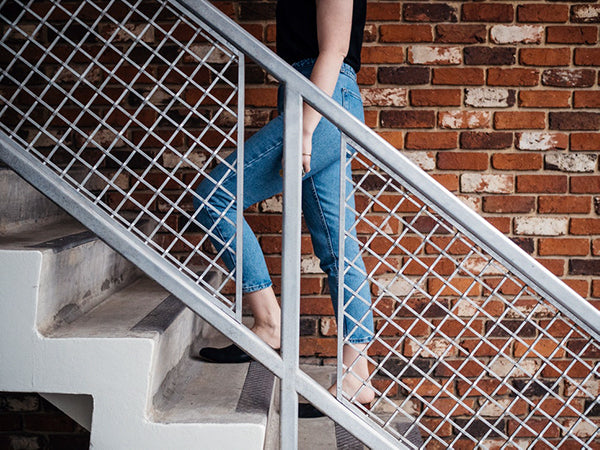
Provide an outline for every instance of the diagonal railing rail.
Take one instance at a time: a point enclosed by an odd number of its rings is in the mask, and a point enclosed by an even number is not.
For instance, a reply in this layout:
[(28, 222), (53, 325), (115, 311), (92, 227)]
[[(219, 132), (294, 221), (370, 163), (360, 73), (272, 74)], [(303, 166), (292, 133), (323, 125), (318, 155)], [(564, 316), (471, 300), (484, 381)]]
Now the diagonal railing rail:
[[(202, 0), (145, 2), (128, 0), (28, 2), (0, 1), (0, 128), (0, 158), (265, 365), (282, 380), (282, 446), (293, 448), (297, 441), (297, 392), (304, 396), (372, 448), (415, 446), (410, 436), (421, 435), (423, 447), (577, 446), (590, 449), (600, 435), (600, 313), (542, 266), (210, 4)], [(368, 305), (376, 324), (374, 341), (357, 351), (370, 361), (371, 373), (363, 388), (372, 385), (377, 395), (374, 408), (366, 412), (354, 398), (332, 397), (298, 368), (298, 333), (300, 258), (300, 125), (303, 99), (343, 131), (340, 159), (345, 170), (340, 170), (341, 203), (340, 254), (345, 246), (358, 245), (360, 259), (344, 257), (342, 275), (350, 269), (362, 272), (374, 295)], [(283, 360), (240, 323), (243, 211), (243, 172), (235, 157), (243, 159), (244, 87), (245, 55), (251, 58), (285, 86), (283, 275)], [(236, 192), (226, 192), (225, 212), (213, 210), (211, 200), (222, 183), (211, 178), (211, 169), (218, 163), (237, 175)], [(229, 240), (197, 219), (201, 211), (210, 211), (237, 229)], [(344, 279), (340, 276), (338, 322), (355, 320), (346, 310)], [(209, 270), (222, 272), (225, 282), (216, 289), (203, 281)], [(215, 182), (215, 190), (202, 197), (194, 189), (204, 178)], [(356, 374), (338, 358), (338, 384)], [(141, 231), (136, 225), (147, 216), (157, 225), (150, 231)], [(223, 260), (236, 260), (235, 270), (228, 270)], [(351, 343), (339, 333), (338, 348)]]

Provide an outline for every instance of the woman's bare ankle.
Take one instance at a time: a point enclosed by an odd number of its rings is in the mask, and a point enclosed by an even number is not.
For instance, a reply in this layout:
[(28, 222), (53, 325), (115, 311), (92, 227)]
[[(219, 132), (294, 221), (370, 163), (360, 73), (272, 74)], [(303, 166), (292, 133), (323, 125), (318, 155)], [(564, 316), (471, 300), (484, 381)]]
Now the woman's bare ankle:
[(251, 330), (264, 341), (273, 348), (277, 350), (280, 348), (280, 327), (275, 325), (255, 324)]

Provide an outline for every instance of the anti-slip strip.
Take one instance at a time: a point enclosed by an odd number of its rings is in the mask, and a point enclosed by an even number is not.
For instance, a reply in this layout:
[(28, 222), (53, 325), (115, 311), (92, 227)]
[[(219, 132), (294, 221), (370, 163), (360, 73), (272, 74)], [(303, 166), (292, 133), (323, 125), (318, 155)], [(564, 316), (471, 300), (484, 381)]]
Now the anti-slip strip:
[(54, 253), (59, 253), (66, 250), (79, 246), (97, 239), (94, 233), (89, 230), (77, 233), (46, 241), (36, 244), (28, 245), (27, 248), (52, 249)]
[(170, 295), (159, 304), (135, 325), (131, 329), (131, 331), (156, 331), (160, 333), (164, 332), (169, 327), (182, 311), (186, 308), (185, 304), (173, 295)]
[(267, 415), (269, 411), (273, 391), (274, 381), (274, 375), (261, 364), (253, 360), (249, 366), (240, 397), (236, 408), (236, 412), (245, 413), (255, 413)]

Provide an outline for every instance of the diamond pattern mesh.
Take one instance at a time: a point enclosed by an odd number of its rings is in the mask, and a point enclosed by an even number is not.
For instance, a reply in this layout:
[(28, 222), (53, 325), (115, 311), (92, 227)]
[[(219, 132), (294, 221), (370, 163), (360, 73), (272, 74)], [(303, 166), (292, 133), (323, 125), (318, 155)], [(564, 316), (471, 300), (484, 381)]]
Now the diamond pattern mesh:
[[(239, 94), (244, 79), (239, 79), (240, 55), (164, 1), (150, 2), (120, 0), (75, 2), (71, 1), (37, 2), (3, 1), (0, 8), (2, 70), (0, 74), (0, 125), (4, 131), (64, 179), (132, 231), (148, 245), (200, 285), (212, 293), (229, 309), (235, 308), (229, 290), (223, 287), (236, 276), (219, 262), (222, 252), (234, 252), (232, 238), (218, 254), (207, 238), (221, 238), (198, 222), (192, 204), (195, 199), (204, 209), (211, 197), (201, 198), (193, 190), (212, 168), (238, 147)], [(216, 289), (202, 280), (211, 269), (222, 274), (223, 284)], [(139, 226), (145, 217), (154, 223), (150, 230)], [(230, 192), (229, 208), (235, 204), (235, 192)]]
[[(426, 448), (513, 448), (518, 447), (553, 448), (568, 444), (581, 448), (597, 448), (600, 435), (600, 343), (583, 330), (445, 218), (370, 160), (367, 152), (353, 143), (358, 152), (348, 152), (347, 163), (354, 169), (352, 193), (356, 196), (356, 219), (345, 234), (345, 240), (354, 239), (349, 231), (355, 228), (372, 293), (372, 309), (375, 321), (375, 338), (362, 353), (368, 358), (372, 369), (370, 381), (377, 392), (375, 407), (364, 413), (411, 448), (410, 434), (417, 428)], [(346, 259), (345, 264), (360, 269), (356, 262)], [(353, 376), (351, 367), (344, 370), (343, 377)]]

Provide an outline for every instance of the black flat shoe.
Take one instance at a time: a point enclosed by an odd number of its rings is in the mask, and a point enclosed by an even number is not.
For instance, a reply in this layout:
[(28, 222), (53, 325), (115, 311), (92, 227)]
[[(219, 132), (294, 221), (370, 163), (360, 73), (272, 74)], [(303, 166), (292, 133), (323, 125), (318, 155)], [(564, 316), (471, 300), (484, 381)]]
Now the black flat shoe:
[(310, 403), (298, 403), (298, 418), (318, 418), (323, 417), (326, 415), (323, 413)]
[[(298, 403), (298, 418), (320, 418), (326, 415), (310, 403)], [(372, 406), (372, 402), (364, 404), (361, 404), (365, 409), (370, 410)]]
[(246, 363), (252, 361), (252, 357), (234, 344), (232, 344), (226, 347), (222, 348), (204, 347), (199, 352), (200, 359), (208, 362), (225, 364)]

